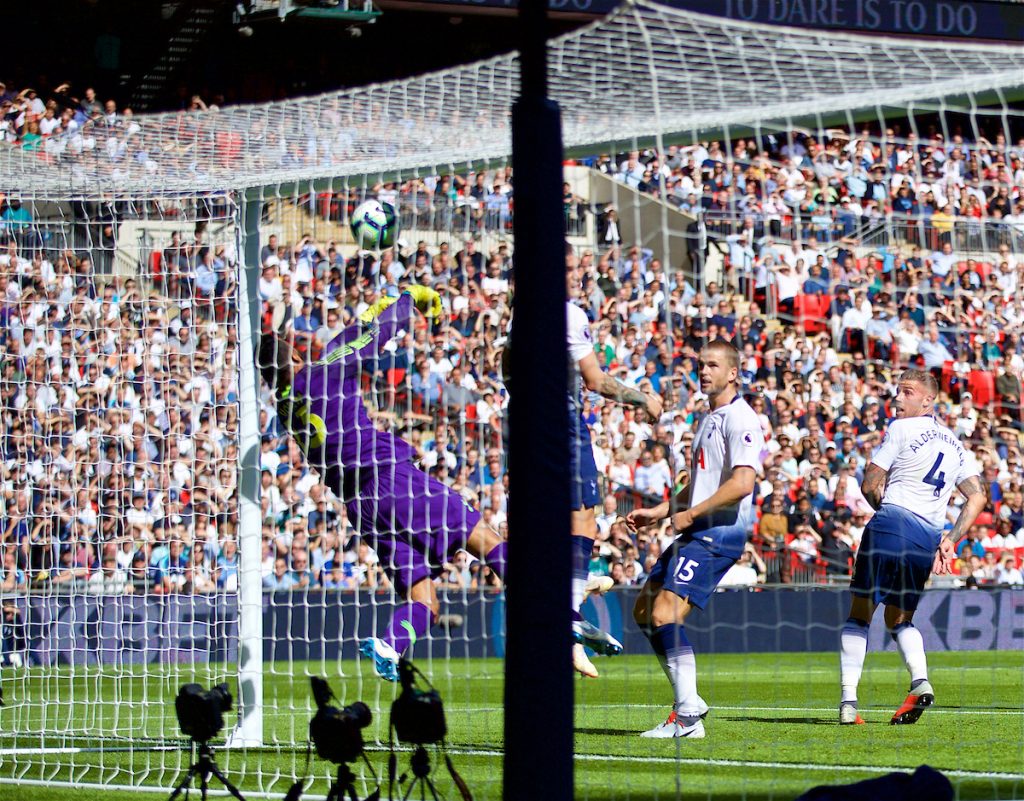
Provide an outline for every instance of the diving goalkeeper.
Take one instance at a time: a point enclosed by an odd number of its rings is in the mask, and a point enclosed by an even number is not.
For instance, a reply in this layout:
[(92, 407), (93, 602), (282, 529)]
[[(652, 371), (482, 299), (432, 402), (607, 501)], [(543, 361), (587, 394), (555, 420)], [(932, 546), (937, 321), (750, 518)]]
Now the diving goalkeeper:
[(261, 375), (276, 394), (278, 415), (325, 482), (346, 505), (350, 521), (375, 550), (404, 603), (397, 607), (383, 636), (362, 640), (359, 651), (373, 660), (376, 673), (386, 680), (398, 680), (398, 657), (429, 631), (440, 610), (433, 579), (461, 548), (481, 559), (503, 580), (507, 544), (459, 494), (414, 466), (415, 449), (400, 438), (376, 428), (367, 413), (359, 387), (363, 359), (369, 361), (401, 329), (412, 330), (416, 310), (431, 318), (441, 314), (440, 296), (430, 288), (413, 285), (397, 298), (384, 297), (362, 314), (358, 323), (346, 328), (329, 342), (319, 361), (304, 365), (287, 341), (270, 335), (261, 338), (259, 359)]

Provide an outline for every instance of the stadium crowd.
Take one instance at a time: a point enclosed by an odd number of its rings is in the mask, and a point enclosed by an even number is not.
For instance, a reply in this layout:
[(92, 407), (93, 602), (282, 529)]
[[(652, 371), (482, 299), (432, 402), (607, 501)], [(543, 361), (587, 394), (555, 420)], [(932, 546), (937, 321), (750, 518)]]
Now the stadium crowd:
[[(757, 493), (759, 520), (746, 553), (724, 584), (826, 580), (846, 576), (871, 509), (858, 489), (863, 470), (883, 435), (899, 367), (917, 363), (934, 372), (942, 388), (935, 415), (967, 443), (989, 486), (990, 504), (959, 549), (957, 585), (1024, 584), (1024, 463), (1021, 398), (1024, 363), (1024, 252), (1013, 232), (1024, 232), (1024, 141), (1012, 148), (1001, 136), (971, 141), (930, 132), (919, 141), (892, 130), (818, 139), (800, 132), (722, 147), (719, 143), (594, 159), (594, 165), (642, 191), (664, 192), (683, 210), (728, 222), (719, 240), (726, 253), (725, 284), (661, 263), (650, 251), (622, 242), (613, 209), (600, 209), (595, 239), (578, 249), (583, 279), (574, 299), (590, 316), (598, 361), (616, 376), (663, 394), (666, 413), (652, 425), (594, 396), (584, 404), (606, 490), (591, 567), (623, 586), (641, 582), (673, 535), (666, 527), (631, 534), (622, 517), (636, 502), (662, 498), (686, 481), (693, 431), (708, 407), (696, 381), (696, 357), (703, 343), (722, 336), (743, 351), (742, 386), (760, 415), (768, 443)], [(233, 591), (237, 585), (238, 360), (233, 245), (186, 234), (172, 236), (137, 278), (97, 274), (91, 251), (52, 249), (33, 236), (31, 213), (14, 197), (0, 201), (0, 387), (2, 592), (69, 587), (99, 594)], [(307, 238), (263, 244), (259, 288), (264, 328), (286, 331), (306, 358), (315, 359), (328, 341), (378, 299), (416, 281), (440, 290), (446, 312), (442, 323), (404, 332), (365, 367), (364, 384), (380, 425), (394, 427), (417, 448), (422, 467), (457, 489), (507, 535), (506, 394), (499, 358), (510, 315), (513, 252), (504, 235), (514, 206), (511, 170), (377, 186), (372, 190), (418, 220), (409, 198), (430, 197), (431, 225), (470, 233), (435, 246), (423, 241), (375, 256)], [(263, 582), (266, 590), (387, 588), (387, 580), (371, 547), (354, 534), (345, 513), (280, 425), (267, 392), (259, 415)], [(89, 96), (64, 106), (0, 87), (4, 140), (28, 148), (80, 117), (131, 127), (131, 112)], [(871, 253), (856, 245), (863, 218), (892, 220), (902, 215), (924, 221), (918, 231)], [(497, 586), (497, 578), (461, 554), (439, 580), (453, 589)], [(957, 220), (999, 224), (995, 239), (953, 236)], [(566, 214), (582, 240), (581, 201), (566, 189)], [(357, 197), (320, 197), (343, 218)]]

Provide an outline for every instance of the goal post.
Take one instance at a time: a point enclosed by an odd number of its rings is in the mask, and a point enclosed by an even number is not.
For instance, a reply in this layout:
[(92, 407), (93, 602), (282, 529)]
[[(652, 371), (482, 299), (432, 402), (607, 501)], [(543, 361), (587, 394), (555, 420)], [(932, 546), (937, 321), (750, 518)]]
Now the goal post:
[(252, 747), (263, 744), (263, 609), (261, 519), (259, 484), (260, 467), (259, 462), (260, 448), (259, 413), (260, 383), (256, 366), (260, 325), (260, 303), (258, 285), (260, 270), (260, 222), (262, 214), (262, 200), (243, 194), (239, 219), (239, 297), (243, 299), (239, 312), (239, 450), (240, 462), (238, 471), (240, 564), (239, 571), (238, 723), (228, 740), (230, 746)]

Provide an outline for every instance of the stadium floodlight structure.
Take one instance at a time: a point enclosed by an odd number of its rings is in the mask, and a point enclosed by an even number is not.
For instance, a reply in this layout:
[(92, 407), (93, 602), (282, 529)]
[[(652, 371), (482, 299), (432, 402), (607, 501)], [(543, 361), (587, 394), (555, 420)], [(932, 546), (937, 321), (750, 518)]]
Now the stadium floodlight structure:
[[(513, 242), (508, 191), (473, 196), (470, 182), (458, 192), (434, 176), (474, 177), (510, 188), (511, 108), (519, 92), (519, 58), (513, 54), (395, 82), (274, 103), (126, 118), (107, 128), (92, 123), (29, 148), (0, 146), (0, 192), (29, 213), (5, 228), (26, 260), (23, 288), (66, 314), (71, 331), (88, 330), (87, 348), (70, 343), (75, 366), (47, 362), (40, 373), (3, 375), (3, 382), (36, 388), (16, 408), (31, 408), (41, 388), (74, 370), (75, 393), (41, 409), (37, 431), (9, 418), (3, 434), (47, 447), (67, 439), (73, 451), (37, 463), (16, 449), (5, 513), (18, 514), (18, 493), (29, 489), (36, 508), (54, 491), (53, 524), (76, 528), (84, 543), (98, 530), (96, 560), (109, 554), (131, 574), (134, 565), (104, 546), (106, 528), (129, 527), (149, 558), (173, 532), (224, 557), (186, 573), (197, 593), (163, 592), (186, 574), (155, 566), (159, 587), (140, 579), (138, 592), (126, 595), (118, 579), (51, 581), (63, 569), (32, 550), (29, 594), (13, 593), (29, 642), (20, 667), (0, 668), (0, 780), (119, 787), (170, 787), (188, 765), (178, 749), (171, 699), (181, 683), (237, 680), (238, 725), (220, 762), (247, 794), (281, 794), (301, 773), (301, 743), (311, 708), (305, 675), (342, 674), (346, 694), (385, 709), (391, 692), (352, 662), (358, 637), (384, 626), (391, 601), (370, 560), (353, 562), (352, 592), (263, 593), (264, 531), (287, 552), (312, 519), (264, 467), (294, 457), (261, 458), (261, 416), (273, 407), (252, 364), (256, 334), (303, 314), (280, 296), (281, 275), (262, 288), (263, 249), (272, 233), (289, 246), (291, 291), (304, 275), (303, 234), (349, 257), (357, 253), (345, 225), (353, 204), (371, 195), (398, 197), (409, 269), (418, 239), (432, 250), (468, 235), (483, 252)], [(743, 141), (837, 130), (883, 146), (933, 128), (946, 139), (1001, 132), (1007, 153), (1021, 135), (1024, 53), (1017, 47), (880, 38), (751, 25), (636, 1), (548, 44), (548, 92), (561, 108), (564, 152), (578, 158), (718, 140), (727, 154)], [(469, 661), (471, 655), (502, 653), (498, 596), (449, 589), (443, 626), (415, 651), (449, 701), (451, 726), (463, 725), (480, 761), (500, 759), (500, 722), (493, 715), (469, 716), (477, 698), (457, 681), (472, 665), (473, 687), (501, 677), (492, 664)], [(643, 207), (632, 188), (583, 172), (572, 179), (592, 202), (632, 209), (619, 227), (664, 260), (677, 253), (685, 221), (669, 202)], [(418, 404), (410, 361), (381, 371), (367, 386), (380, 421), (414, 438), (435, 439), (437, 411)], [(453, 417), (454, 436), (484, 452), (502, 444), (500, 426), (461, 412)], [(42, 349), (63, 345), (59, 327), (44, 313), (32, 320)], [(597, 245), (592, 218), (569, 234), (581, 248)], [(203, 289), (197, 257), (209, 248), (216, 285)], [(479, 797), (496, 798), (501, 785), (492, 772), (474, 787)], [(34, 255), (55, 268), (33, 286)], [(66, 480), (46, 471), (69, 460)], [(685, 253), (670, 265), (693, 273)], [(66, 402), (75, 413), (62, 423), (59, 406)], [(90, 396), (110, 401), (103, 410), (89, 405)], [(170, 341), (185, 327), (187, 345)], [(159, 460), (146, 439), (159, 440)], [(133, 511), (135, 489), (146, 495)], [(504, 297), (496, 317), (508, 316)]]

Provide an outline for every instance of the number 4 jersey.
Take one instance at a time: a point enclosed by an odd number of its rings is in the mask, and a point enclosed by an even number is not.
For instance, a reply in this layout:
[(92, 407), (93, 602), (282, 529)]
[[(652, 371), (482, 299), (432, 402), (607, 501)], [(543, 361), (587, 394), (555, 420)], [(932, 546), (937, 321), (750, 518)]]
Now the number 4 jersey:
[(978, 474), (960, 442), (949, 429), (941, 425), (931, 415), (892, 420), (881, 445), (872, 458), (872, 464), (888, 472), (886, 488), (881, 503), (897, 505), (913, 513), (941, 531), (945, 525), (947, 508), (952, 490), (965, 480)]

